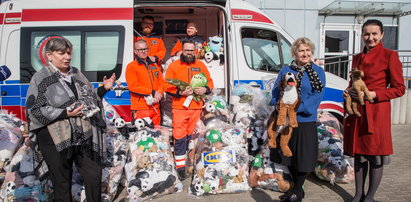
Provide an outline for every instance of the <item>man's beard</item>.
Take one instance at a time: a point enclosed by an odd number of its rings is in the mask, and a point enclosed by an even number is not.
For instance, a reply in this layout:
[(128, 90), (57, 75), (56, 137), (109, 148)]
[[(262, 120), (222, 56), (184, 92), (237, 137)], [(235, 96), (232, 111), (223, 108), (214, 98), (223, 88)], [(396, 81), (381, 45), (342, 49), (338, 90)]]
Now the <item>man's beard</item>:
[(146, 27), (146, 28), (143, 29), (143, 33), (146, 35), (151, 34), (151, 29)]
[(194, 63), (196, 58), (195, 57), (194, 55), (187, 55), (181, 54), (180, 57), (181, 61), (184, 62), (189, 63), (187, 64)]

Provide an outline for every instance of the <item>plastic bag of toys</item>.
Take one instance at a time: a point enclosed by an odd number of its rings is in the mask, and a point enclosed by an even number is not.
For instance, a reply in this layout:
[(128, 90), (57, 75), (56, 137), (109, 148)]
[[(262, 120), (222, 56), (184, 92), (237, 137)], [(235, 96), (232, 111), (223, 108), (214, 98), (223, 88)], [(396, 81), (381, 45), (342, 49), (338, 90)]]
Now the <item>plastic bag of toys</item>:
[(129, 148), (127, 147), (129, 146), (126, 138), (122, 135), (118, 133), (108, 134), (107, 139), (108, 161), (112, 164), (106, 164), (102, 172), (102, 192), (106, 195), (103, 197), (109, 200), (114, 199), (117, 192), (117, 189), (120, 183), (121, 178), (122, 178), (128, 152)]
[(331, 114), (325, 111), (319, 111), (318, 116), (318, 124), (317, 128), (319, 143), (318, 158), (316, 166), (315, 173), (317, 177), (323, 180), (328, 181), (332, 184), (335, 183), (351, 183), (354, 179), (354, 175), (353, 162), (352, 158), (344, 156), (343, 151), (343, 137), (341, 133), (341, 126), (337, 118), (336, 118)]
[(11, 114), (8, 114), (8, 112), (0, 109), (0, 172), (4, 173), (3, 167), (9, 163), (20, 144), (22, 139), (22, 132), (25, 130), (23, 122), (18, 118)]
[(187, 159), (186, 164), (186, 172), (192, 174), (194, 166), (194, 158), (196, 147), (198, 140), (198, 136), (204, 136), (205, 132), (209, 129), (214, 127), (222, 122), (229, 123), (229, 111), (228, 106), (223, 96), (218, 96), (219, 91), (213, 91), (213, 95), (206, 97), (206, 101), (201, 114), (199, 120), (196, 125), (196, 129), (193, 135), (190, 136)]
[(272, 191), (286, 192), (291, 189), (292, 183), (291, 176), (286, 166), (272, 162), (270, 159), (270, 151), (268, 145), (265, 143), (262, 147), (261, 151), (254, 159), (251, 164), (250, 169), (250, 173), (249, 180), (251, 188), (260, 188), (274, 190)]
[[(37, 201), (50, 201), (51, 192), (52, 194), (51, 182), (37, 172), (35, 172), (34, 165), (34, 151), (29, 147), (31, 144), (30, 139), (26, 139), (25, 144), (21, 147), (19, 149), (13, 157), (9, 165), (4, 169), (7, 171), (5, 179), (1, 188), (0, 195), (1, 198), (6, 201), (26, 201), (30, 200)], [(45, 166), (44, 162), (41, 166)]]
[(252, 87), (250, 84), (240, 84), (235, 87), (232, 92), (230, 99), (231, 110), (230, 119), (233, 124), (237, 126), (242, 127), (248, 132), (249, 154), (255, 156), (260, 152), (260, 148), (267, 139), (267, 137), (264, 132), (266, 127), (266, 123), (269, 116), (273, 109), (268, 105), (270, 98), (270, 93), (259, 88)]
[(166, 194), (177, 192), (182, 190), (183, 186), (177, 175), (175, 168), (174, 161), (169, 142), (170, 129), (165, 127), (159, 127), (155, 129), (144, 128), (130, 134), (129, 145), (130, 150), (125, 167), (127, 182), (128, 201), (135, 201), (146, 200)]
[(219, 122), (222, 123), (208, 130), (205, 135), (198, 138), (194, 160), (195, 164), (194, 176), (190, 185), (189, 192), (197, 196), (208, 194), (235, 193), (237, 192), (248, 191), (250, 188), (248, 184), (248, 157), (246, 136), (244, 130), (240, 128), (231, 126), (223, 122)]

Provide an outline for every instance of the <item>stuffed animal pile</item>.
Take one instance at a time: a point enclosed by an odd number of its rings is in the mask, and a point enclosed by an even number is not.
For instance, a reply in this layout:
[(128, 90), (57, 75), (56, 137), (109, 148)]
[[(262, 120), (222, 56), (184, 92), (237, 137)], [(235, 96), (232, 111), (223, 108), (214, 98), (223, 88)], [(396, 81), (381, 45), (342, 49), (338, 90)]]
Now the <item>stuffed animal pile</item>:
[[(1, 188), (0, 194), (0, 198), (5, 201), (25, 201), (29, 200), (40, 201), (50, 201), (50, 195), (49, 195), (52, 191), (51, 182), (45, 177), (44, 173), (39, 173), (35, 172), (34, 167), (34, 150), (29, 146), (33, 144), (30, 139), (27, 138), (25, 142), (14, 155), (9, 165), (4, 168), (7, 172)], [(45, 167), (45, 162), (40, 166)]]
[(241, 128), (230, 126), (222, 121), (218, 124), (215, 124), (214, 128), (208, 129), (204, 135), (199, 137), (196, 146), (194, 160), (195, 164), (194, 169), (194, 175), (191, 184), (189, 188), (189, 192), (197, 196), (208, 194), (235, 193), (249, 190), (250, 188), (248, 184), (248, 157), (246, 136), (244, 130)]
[(230, 99), (231, 112), (230, 117), (231, 123), (236, 126), (244, 128), (247, 133), (247, 136), (249, 144), (249, 154), (253, 157), (260, 153), (260, 149), (263, 144), (267, 141), (266, 126), (267, 119), (269, 114), (273, 109), (267, 104), (270, 100), (269, 93), (258, 88), (253, 87), (249, 84), (240, 84), (235, 87), (232, 92)]
[(289, 172), (287, 167), (273, 162), (270, 159), (270, 153), (268, 145), (264, 144), (261, 149), (261, 153), (256, 156), (251, 164), (249, 181), (252, 188), (258, 188), (269, 189), (274, 191), (285, 192), (289, 191), (292, 186), (291, 176)]
[(85, 86), (78, 87), (79, 93), (79, 98), (74, 104), (67, 108), (68, 111), (71, 111), (82, 105), (83, 105), (83, 109), (81, 110), (83, 114), (83, 119), (92, 117), (93, 116), (100, 111), (100, 109), (97, 104), (96, 95), (91, 87), (87, 85), (83, 85)]
[(138, 201), (151, 199), (162, 195), (182, 191), (183, 185), (178, 178), (169, 142), (170, 133), (169, 128), (163, 127), (159, 127), (155, 129), (145, 128), (137, 131), (130, 134), (129, 143), (130, 150), (125, 167), (125, 171), (127, 180), (127, 185), (128, 201)]
[(351, 183), (354, 179), (354, 175), (353, 162), (352, 158), (344, 157), (343, 150), (343, 137), (341, 133), (341, 126), (337, 118), (336, 118), (331, 114), (325, 111), (319, 111), (318, 116), (319, 122), (317, 128), (319, 143), (318, 156), (318, 160), (316, 165), (315, 174), (321, 179), (327, 181), (331, 183)]
[(117, 189), (120, 183), (121, 178), (123, 177), (124, 169), (126, 163), (127, 155), (129, 150), (129, 146), (127, 141), (127, 137), (123, 135), (119, 132), (113, 133), (108, 133), (106, 143), (107, 141), (107, 150), (108, 155), (106, 163), (103, 169), (102, 182), (102, 192), (109, 201), (114, 199), (116, 192), (117, 194)]
[(193, 135), (190, 136), (189, 144), (188, 149), (188, 157), (186, 163), (186, 171), (192, 175), (195, 162), (194, 164), (194, 158), (196, 150), (195, 151), (199, 136), (204, 136), (206, 131), (214, 127), (222, 122), (228, 123), (229, 119), (229, 113), (228, 106), (223, 96), (218, 96), (216, 91), (213, 91), (213, 95), (207, 96), (206, 99), (207, 100), (204, 105), (200, 118), (196, 125), (196, 130)]
[(0, 172), (4, 178), (5, 171), (3, 169), (11, 160), (15, 152), (18, 148), (21, 143), (22, 139), (22, 133), (25, 129), (24, 130), (24, 125), (21, 120), (3, 110), (0, 110)]
[(208, 42), (206, 47), (204, 47), (205, 52), (204, 59), (207, 63), (209, 63), (214, 60), (218, 60), (220, 61), (220, 65), (223, 65), (224, 63), (223, 37), (218, 35), (211, 37), (209, 37), (209, 42)]

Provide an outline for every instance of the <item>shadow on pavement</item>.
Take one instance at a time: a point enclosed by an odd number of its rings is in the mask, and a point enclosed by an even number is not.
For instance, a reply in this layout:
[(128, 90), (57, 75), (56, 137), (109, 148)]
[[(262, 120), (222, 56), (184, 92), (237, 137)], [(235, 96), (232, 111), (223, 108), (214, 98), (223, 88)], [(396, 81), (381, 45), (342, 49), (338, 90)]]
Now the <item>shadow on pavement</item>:
[(255, 201), (260, 202), (264, 202), (273, 201), (277, 202), (277, 201), (279, 202), (280, 200), (275, 200), (270, 197), (270, 195), (269, 195), (263, 191), (259, 189), (252, 189), (250, 192), (251, 196)]
[[(334, 183), (334, 185), (329, 182), (324, 181), (317, 178), (314, 173), (311, 173), (307, 179), (309, 181), (315, 184), (320, 187), (325, 186), (336, 193), (337, 194), (345, 201), (343, 202), (348, 202), (352, 200), (353, 197), (352, 197), (350, 193), (349, 193), (343, 188), (336, 183)], [(306, 193), (309, 194), (311, 193)]]

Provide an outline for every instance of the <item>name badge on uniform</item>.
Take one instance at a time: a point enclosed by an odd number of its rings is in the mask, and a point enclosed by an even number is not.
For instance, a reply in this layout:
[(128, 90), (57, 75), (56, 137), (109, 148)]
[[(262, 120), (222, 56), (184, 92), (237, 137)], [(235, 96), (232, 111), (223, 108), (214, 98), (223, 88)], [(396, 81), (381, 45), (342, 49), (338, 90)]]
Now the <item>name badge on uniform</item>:
[(198, 68), (192, 67), (191, 70), (194, 71), (200, 71), (200, 68)]
[(158, 42), (156, 40), (152, 40), (152, 44), (157, 45)]
[(149, 69), (156, 70), (158, 68), (155, 66), (149, 66)]

